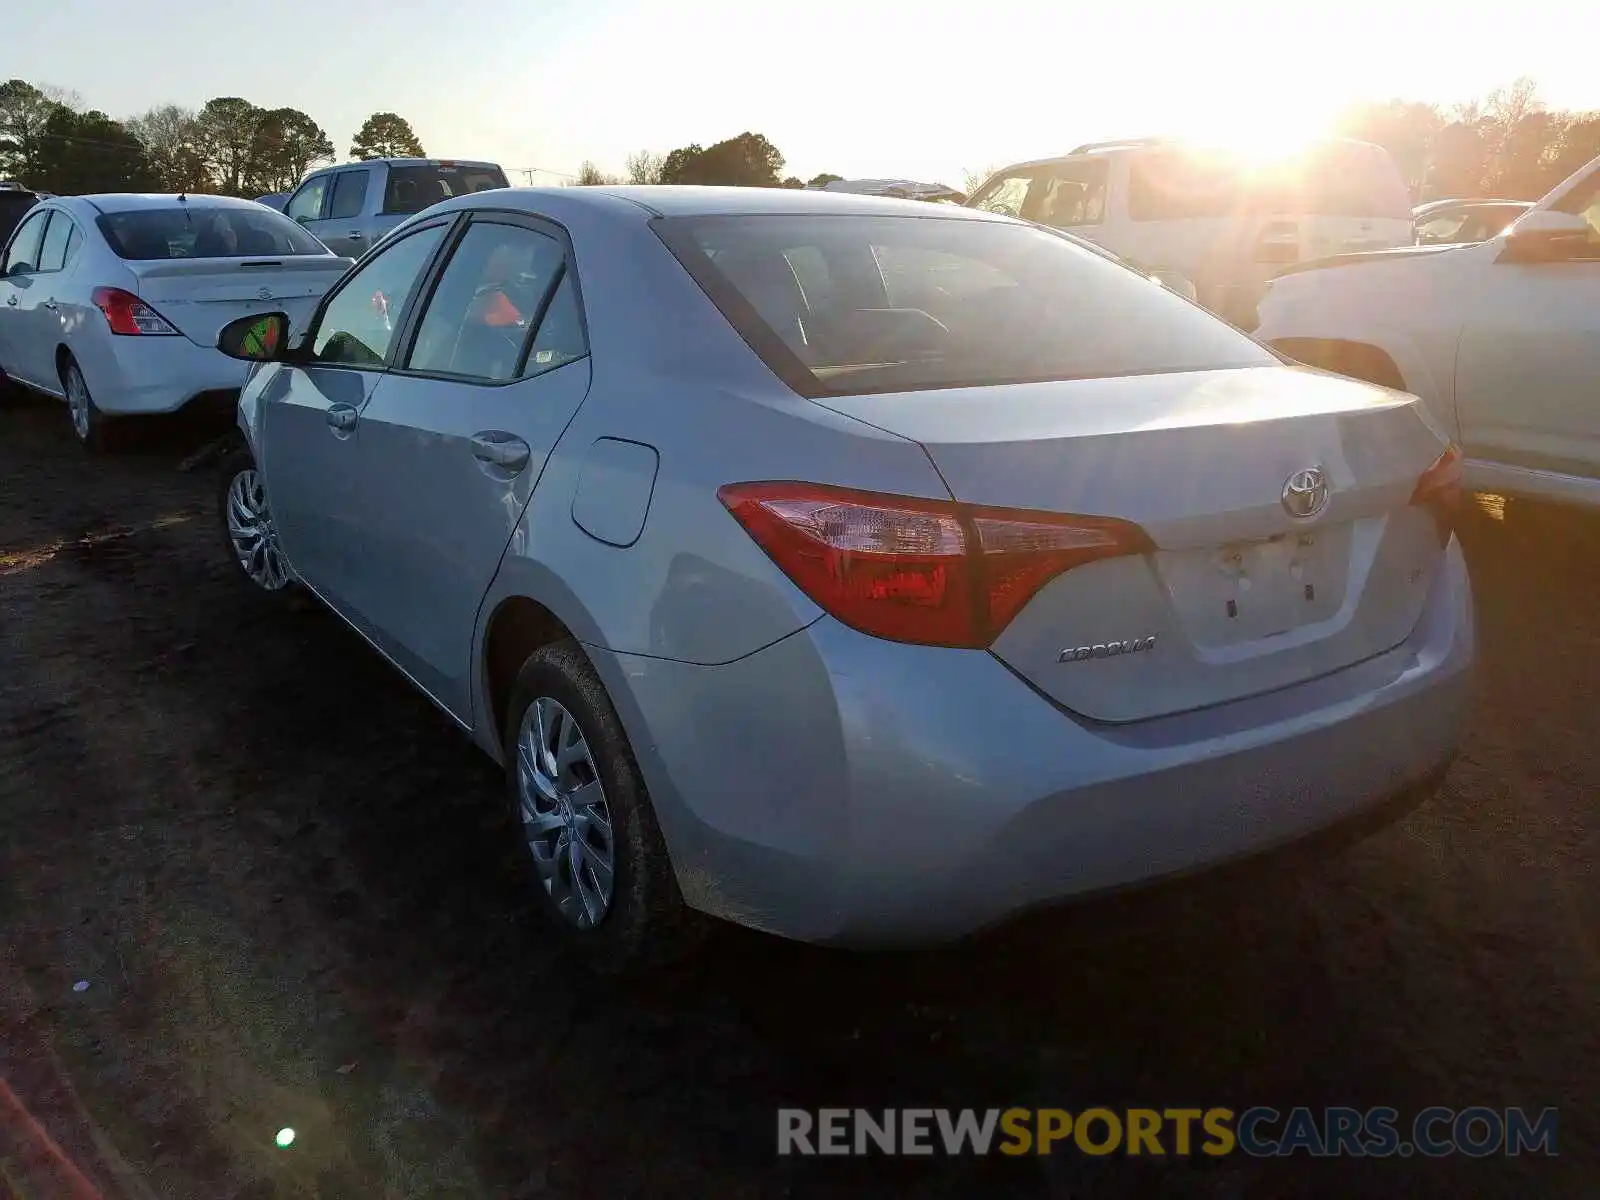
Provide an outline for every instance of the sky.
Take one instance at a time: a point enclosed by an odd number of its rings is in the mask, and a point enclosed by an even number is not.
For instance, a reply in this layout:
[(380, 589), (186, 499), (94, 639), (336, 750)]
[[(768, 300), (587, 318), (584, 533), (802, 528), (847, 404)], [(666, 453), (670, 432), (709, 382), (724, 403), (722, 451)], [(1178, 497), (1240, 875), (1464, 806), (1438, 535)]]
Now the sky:
[[(582, 0), (223, 0), (132, 6), (126, 0), (6, 0), (0, 75), (75, 89), (87, 105), (120, 118), (169, 102), (196, 109), (213, 96), (238, 95), (264, 107), (298, 107), (320, 122), (344, 159), (355, 130), (372, 111), (395, 110), (410, 121), (431, 156), (491, 159), (507, 167), (574, 173), (585, 159), (618, 173), (630, 152), (711, 143), (747, 130), (765, 134), (787, 158), (785, 174), (916, 178), (962, 186), (965, 173), (1068, 150), (1082, 141), (1157, 133), (1264, 143), (1314, 132), (1352, 100), (1397, 97), (1450, 105), (1532, 76), (1550, 107), (1600, 110), (1600, 84), (1590, 39), (1557, 31), (1568, 20), (1557, 5), (1505, 22), (1450, 21), (1463, 32), (1440, 31), (1439, 7), (1368, 0), (1273, 4), (1252, 0), (1128, 0), (1090, 5), (998, 0), (897, 4), (882, 0)], [(544, 172), (512, 182), (555, 183), (560, 177)]]

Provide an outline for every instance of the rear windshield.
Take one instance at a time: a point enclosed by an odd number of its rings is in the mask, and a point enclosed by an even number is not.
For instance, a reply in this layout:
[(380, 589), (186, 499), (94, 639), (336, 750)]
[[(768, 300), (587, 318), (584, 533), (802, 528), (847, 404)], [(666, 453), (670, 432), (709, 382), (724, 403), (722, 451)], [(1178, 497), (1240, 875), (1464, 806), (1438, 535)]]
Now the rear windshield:
[(328, 248), (299, 225), (276, 211), (265, 208), (226, 207), (174, 201), (170, 208), (108, 212), (96, 218), (97, 225), (115, 253), (127, 260), (286, 257), (329, 254)]
[(1254, 341), (1136, 272), (1061, 235), (1018, 223), (940, 217), (930, 208), (930, 216), (752, 215), (657, 219), (654, 228), (735, 328), (778, 376), (802, 395), (855, 394), (1269, 365), (1279, 361)]
[(1183, 150), (1159, 151), (1136, 156), (1130, 166), (1128, 201), (1129, 217), (1142, 221), (1269, 214), (1411, 220), (1411, 194), (1389, 156), (1380, 147), (1359, 143), (1321, 144), (1301, 154), (1270, 165), (1255, 165), (1225, 154)]
[(383, 213), (388, 214), (413, 214), (440, 202), (457, 196), (508, 187), (507, 177), (497, 166), (422, 165), (390, 168), (385, 194)]

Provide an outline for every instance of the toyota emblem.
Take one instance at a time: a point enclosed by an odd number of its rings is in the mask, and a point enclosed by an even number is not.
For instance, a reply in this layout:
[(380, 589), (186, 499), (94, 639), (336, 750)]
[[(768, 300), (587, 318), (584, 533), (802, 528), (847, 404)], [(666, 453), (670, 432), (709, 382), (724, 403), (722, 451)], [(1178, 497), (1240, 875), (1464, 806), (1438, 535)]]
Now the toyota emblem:
[(1281, 494), (1281, 504), (1289, 515), (1298, 519), (1310, 519), (1321, 513), (1327, 505), (1330, 489), (1324, 472), (1319, 466), (1298, 470), (1287, 478)]

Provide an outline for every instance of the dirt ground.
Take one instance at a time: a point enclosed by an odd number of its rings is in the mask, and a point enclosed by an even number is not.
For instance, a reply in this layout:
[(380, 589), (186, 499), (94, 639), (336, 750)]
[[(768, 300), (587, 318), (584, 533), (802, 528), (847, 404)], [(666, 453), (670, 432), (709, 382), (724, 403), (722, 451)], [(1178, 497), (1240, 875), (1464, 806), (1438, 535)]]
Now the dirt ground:
[[(1600, 879), (1600, 718), (1600, 523), (1519, 508), (1474, 515), (1464, 533), (1478, 596), (1482, 669), (1472, 734), (1439, 797), (1351, 852), (1127, 904), (1049, 913), (957, 950), (897, 957), (816, 951), (729, 929), (697, 960), (647, 984), (607, 985), (576, 975), (546, 944), (528, 906), (490, 764), (333, 617), (264, 612), (235, 584), (214, 524), (212, 474), (178, 470), (205, 430), (158, 424), (116, 459), (91, 461), (70, 442), (64, 411), (32, 401), (0, 411), (0, 1185), (27, 1199), (75, 1195), (41, 1149), (44, 1135), (106, 1196), (168, 1200), (833, 1195), (1580, 1197), (1600, 1190)], [(1094, 1106), (1491, 1105), (1559, 1108), (1559, 1157), (1353, 1160), (1084, 1157), (819, 1161), (774, 1156), (777, 1106)]]

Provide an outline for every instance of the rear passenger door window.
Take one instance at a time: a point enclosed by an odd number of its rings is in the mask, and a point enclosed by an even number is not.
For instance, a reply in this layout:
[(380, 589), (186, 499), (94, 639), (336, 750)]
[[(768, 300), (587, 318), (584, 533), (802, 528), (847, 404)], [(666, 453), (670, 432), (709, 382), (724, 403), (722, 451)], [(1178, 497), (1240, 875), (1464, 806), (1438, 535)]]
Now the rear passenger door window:
[(1103, 158), (1088, 161), (1058, 164), (1042, 172), (1022, 216), (1056, 228), (1067, 228), (1100, 224), (1104, 218), (1105, 195), (1108, 170)]
[(561, 278), (540, 322), (531, 351), (519, 376), (524, 378), (550, 371), (587, 356), (588, 348), (573, 272), (564, 266)]
[(370, 171), (364, 169), (339, 172), (335, 179), (328, 219), (349, 219), (360, 215), (363, 209), (370, 175)]
[(66, 264), (69, 242), (73, 229), (73, 223), (65, 213), (58, 210), (54, 212), (41, 244), (38, 268), (41, 273), (52, 273), (61, 271)]
[(414, 372), (500, 384), (552, 369), (587, 353), (576, 298), (564, 271), (565, 248), (557, 238), (525, 226), (494, 221), (474, 221), (456, 246), (424, 311), (405, 367)]

